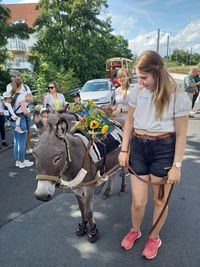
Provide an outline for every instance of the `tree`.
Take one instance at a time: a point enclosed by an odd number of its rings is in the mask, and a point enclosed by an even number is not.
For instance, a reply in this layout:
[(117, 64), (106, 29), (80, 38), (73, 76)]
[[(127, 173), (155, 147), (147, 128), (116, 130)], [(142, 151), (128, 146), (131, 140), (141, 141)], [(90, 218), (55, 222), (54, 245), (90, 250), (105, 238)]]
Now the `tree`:
[(130, 57), (132, 56), (131, 52), (128, 48), (128, 42), (120, 36), (116, 37), (112, 33), (110, 18), (102, 19), (101, 14), (102, 8), (107, 8), (107, 0), (68, 0), (70, 1), (58, 0), (53, 1), (47, 0), (41, 0), (39, 4), (41, 15), (37, 20), (35, 26), (38, 33), (38, 41), (32, 51), (31, 61), (34, 66), (34, 70), (39, 73), (40, 71), (41, 57), (46, 64), (51, 64), (58, 73), (61, 68), (65, 71), (72, 70), (76, 78), (77, 78), (83, 83), (89, 79), (105, 76), (105, 63), (107, 58), (114, 56), (123, 56)]
[(8, 39), (16, 36), (20, 37), (22, 39), (27, 39), (29, 38), (29, 34), (33, 32), (33, 29), (29, 28), (27, 24), (26, 23), (10, 24), (7, 23), (8, 19), (11, 17), (10, 10), (6, 8), (4, 8), (0, 3), (0, 64), (3, 64), (8, 56), (7, 54), (6, 45), (8, 41)]

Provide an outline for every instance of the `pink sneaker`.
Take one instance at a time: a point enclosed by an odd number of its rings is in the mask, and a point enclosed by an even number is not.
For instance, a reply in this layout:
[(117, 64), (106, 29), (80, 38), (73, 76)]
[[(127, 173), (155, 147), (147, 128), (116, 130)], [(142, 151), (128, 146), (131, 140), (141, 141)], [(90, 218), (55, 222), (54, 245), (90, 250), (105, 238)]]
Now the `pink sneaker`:
[(135, 241), (141, 237), (141, 231), (137, 232), (136, 231), (135, 233), (133, 229), (131, 229), (128, 234), (124, 237), (121, 243), (121, 247), (125, 249), (126, 250), (127, 250), (131, 249), (134, 244)]
[(148, 259), (152, 259), (156, 257), (158, 252), (158, 250), (162, 243), (160, 238), (159, 237), (157, 238), (150, 237), (148, 240), (142, 253), (142, 256), (146, 257)]

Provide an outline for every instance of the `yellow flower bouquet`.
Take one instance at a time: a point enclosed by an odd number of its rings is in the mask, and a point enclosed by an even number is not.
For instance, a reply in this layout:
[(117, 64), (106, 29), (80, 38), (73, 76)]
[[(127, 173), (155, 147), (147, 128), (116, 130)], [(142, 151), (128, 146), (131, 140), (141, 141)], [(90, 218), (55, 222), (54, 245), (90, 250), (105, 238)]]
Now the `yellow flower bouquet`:
[(113, 125), (109, 120), (105, 112), (96, 106), (94, 104), (92, 100), (90, 100), (84, 108), (85, 109), (82, 109), (83, 105), (81, 106), (81, 110), (77, 112), (80, 116), (80, 117), (79, 121), (74, 125), (75, 129), (79, 129), (84, 132), (91, 135), (93, 139), (105, 139), (108, 133), (113, 129)]

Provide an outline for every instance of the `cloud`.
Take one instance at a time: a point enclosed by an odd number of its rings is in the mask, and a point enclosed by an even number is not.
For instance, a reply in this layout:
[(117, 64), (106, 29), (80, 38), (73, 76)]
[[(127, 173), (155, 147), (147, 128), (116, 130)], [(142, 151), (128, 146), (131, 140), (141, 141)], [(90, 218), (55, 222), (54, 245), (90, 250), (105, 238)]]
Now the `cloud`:
[[(160, 37), (159, 50), (161, 54), (163, 56), (167, 54), (167, 46), (171, 52), (175, 49), (181, 49), (185, 51), (192, 51), (192, 53), (199, 53), (200, 55), (200, 19), (198, 19), (193, 21), (180, 31), (174, 36), (171, 36), (170, 33), (162, 32), (160, 32)], [(134, 39), (129, 41), (129, 47), (133, 53), (133, 54), (137, 54), (137, 55), (146, 50), (156, 50), (157, 48), (157, 33), (158, 32), (155, 31), (151, 32), (139, 35), (138, 37)], [(169, 34), (169, 46), (167, 43), (167, 37)]]
[(36, 3), (40, 1), (38, 0), (23, 0), (19, 1), (19, 3)]

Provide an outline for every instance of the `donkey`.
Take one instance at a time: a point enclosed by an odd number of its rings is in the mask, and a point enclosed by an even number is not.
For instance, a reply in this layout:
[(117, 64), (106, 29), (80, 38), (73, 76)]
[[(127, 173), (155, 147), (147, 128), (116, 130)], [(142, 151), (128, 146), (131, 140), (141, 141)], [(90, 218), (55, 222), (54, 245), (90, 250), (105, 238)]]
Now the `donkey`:
[[(69, 126), (69, 121), (72, 121), (71, 114), (55, 114), (49, 118), (48, 127), (44, 128), (33, 150), (33, 154), (36, 159), (36, 166), (38, 173), (36, 178), (38, 181), (35, 193), (36, 198), (42, 201), (49, 201), (53, 196), (57, 177), (62, 176), (62, 182), (65, 186), (71, 184), (72, 190), (76, 196), (81, 214), (81, 221), (78, 225), (75, 233), (79, 236), (84, 236), (87, 232), (88, 240), (89, 242), (93, 243), (97, 241), (99, 237), (99, 233), (93, 215), (93, 205), (95, 184), (90, 181), (95, 181), (96, 174), (102, 169), (104, 164), (108, 171), (118, 164), (118, 156), (120, 147), (116, 148), (113, 152), (107, 155), (104, 163), (103, 159), (95, 163), (92, 160), (87, 154), (88, 149), (86, 147), (83, 141), (80, 137), (68, 132)], [(87, 183), (89, 184), (81, 187), (78, 186), (81, 180), (83, 184)]]

